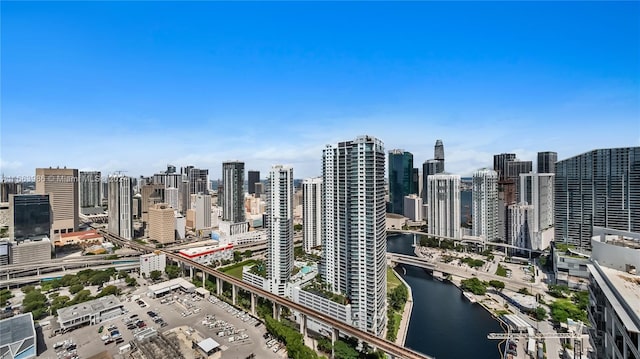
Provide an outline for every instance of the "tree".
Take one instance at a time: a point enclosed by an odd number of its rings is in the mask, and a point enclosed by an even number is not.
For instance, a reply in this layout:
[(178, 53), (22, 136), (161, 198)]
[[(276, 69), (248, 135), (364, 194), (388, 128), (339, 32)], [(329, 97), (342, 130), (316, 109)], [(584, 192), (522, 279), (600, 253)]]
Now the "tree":
[(3, 289), (1, 290), (0, 291), (0, 306), (4, 307), (7, 303), (8, 300), (13, 297), (13, 294), (7, 289)]
[(477, 295), (482, 295), (486, 294), (486, 291), (487, 283), (479, 280), (476, 276), (471, 278), (467, 279), (461, 281), (461, 288), (465, 291), (469, 291)]
[(547, 314), (547, 312), (542, 306), (538, 306), (535, 311), (534, 313), (536, 320), (540, 321), (545, 319)]
[(335, 357), (338, 359), (359, 359), (359, 353), (354, 348), (350, 346), (342, 340), (335, 341), (334, 349)]
[(157, 270), (155, 270), (150, 272), (150, 279), (154, 281), (156, 281), (160, 279), (162, 275), (162, 272)]
[(120, 270), (118, 273), (118, 278), (122, 279), (126, 279), (129, 278), (129, 274), (124, 270)]
[(101, 297), (109, 295), (116, 295), (116, 296), (120, 294), (120, 290), (115, 286), (114, 285), (110, 285), (105, 287), (104, 287), (97, 297)]
[(233, 254), (233, 261), (236, 262), (240, 262), (242, 259), (242, 255), (240, 251), (234, 251)]
[(101, 285), (107, 282), (111, 279), (111, 272), (107, 271), (96, 271), (88, 280), (88, 282), (92, 285)]
[(249, 258), (252, 257), (253, 253), (251, 250), (248, 250), (244, 251), (243, 255), (245, 258)]
[(501, 281), (495, 280), (490, 280), (489, 282), (489, 286), (493, 287), (498, 290), (501, 290), (505, 288), (505, 283)]
[(91, 298), (91, 293), (88, 289), (84, 289), (77, 293), (73, 299), (72, 301), (74, 305), (75, 304), (81, 303), (89, 300), (93, 298)]
[(167, 265), (165, 268), (165, 272), (169, 278), (169, 279), (173, 279), (178, 277), (180, 275), (180, 271), (181, 271), (179, 267), (175, 265)]
[(75, 284), (71, 286), (70, 285), (69, 290), (70, 294), (72, 294), (74, 295), (84, 289), (84, 286), (81, 284)]
[(575, 304), (571, 301), (567, 299), (559, 299), (550, 304), (551, 313), (550, 314), (553, 320), (559, 322), (566, 322), (568, 317), (574, 320), (579, 320), (585, 322), (587, 321), (587, 316), (586, 311), (582, 310)]
[(35, 288), (33, 285), (28, 285), (23, 287), (22, 286), (21, 291), (26, 294), (27, 294), (32, 291), (36, 289)]
[(31, 312), (35, 319), (40, 319), (46, 314), (47, 310), (47, 299), (45, 295), (38, 290), (32, 289), (26, 293), (22, 303), (23, 307), (23, 313)]
[(294, 231), (301, 231), (303, 229), (303, 225), (301, 224), (295, 224), (294, 227)]
[(518, 293), (525, 295), (530, 295), (530, 293), (526, 287), (525, 287), (518, 289)]
[(138, 285), (137, 280), (135, 278), (131, 277), (127, 277), (125, 280), (126, 284), (130, 287), (134, 287)]

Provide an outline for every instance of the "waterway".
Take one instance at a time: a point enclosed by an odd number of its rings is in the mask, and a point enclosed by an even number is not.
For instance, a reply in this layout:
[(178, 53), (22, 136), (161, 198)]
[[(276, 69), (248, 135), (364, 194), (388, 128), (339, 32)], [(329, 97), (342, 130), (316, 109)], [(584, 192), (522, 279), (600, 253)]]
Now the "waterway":
[[(493, 332), (504, 332), (496, 320), (484, 309), (478, 304), (472, 304), (463, 296), (458, 288), (449, 283), (436, 280), (423, 269), (410, 266), (399, 265), (398, 271), (406, 282), (411, 286), (414, 303), (406, 339), (405, 346), (439, 359), (493, 359), (500, 358), (497, 341), (491, 341), (487, 339), (487, 334)], [(413, 235), (402, 234), (388, 237), (388, 251), (403, 254), (413, 255)]]

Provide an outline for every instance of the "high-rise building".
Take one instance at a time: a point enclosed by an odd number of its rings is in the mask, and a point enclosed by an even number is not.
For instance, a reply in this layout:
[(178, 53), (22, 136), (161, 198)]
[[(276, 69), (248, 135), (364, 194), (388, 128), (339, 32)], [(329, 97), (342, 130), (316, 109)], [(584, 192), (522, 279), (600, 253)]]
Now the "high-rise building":
[(78, 173), (78, 169), (56, 168), (36, 168), (36, 194), (50, 194), (50, 200), (53, 216), (52, 228), (54, 237), (61, 233), (68, 233), (77, 231), (79, 224), (79, 208)]
[(10, 238), (19, 241), (27, 239), (45, 236), (51, 237), (51, 229), (52, 215), (49, 194), (37, 195), (17, 195), (11, 194), (9, 197), (10, 219), (9, 234)]
[(408, 218), (409, 220), (417, 222), (421, 222), (423, 220), (422, 216), (423, 208), (423, 203), (422, 198), (414, 194), (404, 197), (404, 216)]
[(553, 238), (554, 214), (554, 173), (529, 173), (520, 175), (520, 184), (519, 203), (529, 204), (533, 206), (533, 211), (529, 225), (532, 238), (531, 237), (532, 249), (546, 249)]
[(223, 193), (222, 202), (223, 214), (222, 216), (223, 220), (235, 223), (245, 221), (244, 194), (243, 188), (244, 180), (244, 163), (239, 161), (230, 161), (226, 162), (223, 162), (222, 170), (223, 176)]
[(509, 224), (509, 231), (507, 239), (507, 243), (514, 246), (531, 249), (532, 247), (532, 242), (531, 223), (533, 219), (534, 210), (533, 206), (525, 203), (516, 203), (508, 206)]
[(322, 232), (323, 256), (319, 272), (331, 291), (345, 294), (351, 300), (353, 325), (361, 329), (379, 336), (384, 332), (386, 325), (386, 259), (385, 196), (385, 155), (383, 142), (371, 136), (361, 136), (352, 141), (341, 142), (336, 145), (328, 145), (323, 152), (323, 165)]
[(499, 239), (498, 193), (498, 172), (488, 169), (482, 169), (473, 173), (472, 186), (472, 200), (473, 214), (472, 235), (481, 237), (488, 241), (495, 241)]
[(493, 169), (498, 173), (499, 181), (503, 181), (507, 178), (506, 169), (507, 165), (506, 164), (507, 162), (512, 161), (516, 159), (516, 154), (512, 153), (501, 153), (503, 154), (494, 155), (494, 162)]
[(79, 187), (80, 197), (80, 208), (97, 207), (101, 207), (101, 173), (98, 171), (85, 172), (81, 171), (79, 173), (79, 179), (80, 183)]
[(437, 140), (434, 149), (434, 158), (426, 161), (423, 163), (422, 172), (422, 194), (421, 194), (424, 204), (428, 203), (427, 192), (427, 186), (428, 176), (445, 172), (445, 165), (444, 146), (442, 140)]
[(171, 243), (175, 242), (175, 233), (176, 227), (174, 209), (164, 202), (159, 204), (156, 204), (149, 208), (149, 238), (163, 244)]
[(201, 193), (208, 194), (208, 170), (204, 169), (190, 168), (188, 173), (189, 189), (189, 194), (196, 194)]
[(0, 186), (0, 202), (9, 202), (9, 194), (22, 194), (22, 184), (13, 178), (9, 179), (5, 179), (3, 176)]
[(398, 149), (389, 151), (389, 177), (388, 181), (389, 185), (389, 198), (391, 205), (391, 212), (402, 215), (404, 208), (404, 197), (412, 193), (413, 185), (413, 155), (409, 152)]
[(428, 204), (427, 191), (427, 181), (429, 176), (444, 172), (444, 161), (432, 159), (423, 162), (423, 170), (422, 181), (423, 185), (422, 188), (422, 192), (423, 202)]
[(195, 229), (197, 230), (211, 228), (211, 214), (212, 210), (211, 203), (211, 196), (207, 194), (200, 193), (196, 195), (195, 202)]
[(593, 226), (608, 228), (632, 232), (640, 232), (640, 147), (597, 149), (560, 161), (556, 162), (555, 189), (554, 199), (555, 203), (554, 214), (555, 241), (564, 241), (575, 246), (589, 248)]
[(169, 206), (175, 210), (180, 210), (179, 196), (179, 192), (178, 188), (177, 188), (170, 187), (165, 189), (165, 196), (166, 202)]
[(260, 171), (250, 170), (248, 172), (248, 193), (250, 194), (254, 194), (256, 193), (255, 186), (256, 183), (260, 182)]
[(537, 173), (555, 173), (555, 164), (557, 161), (557, 153), (550, 151), (543, 152), (537, 152)]
[(109, 175), (108, 221), (108, 231), (111, 233), (129, 240), (133, 238), (133, 225), (132, 202), (133, 193), (132, 186), (132, 179), (127, 176), (119, 174)]
[(322, 232), (321, 228), (322, 212), (322, 177), (305, 179), (302, 184), (303, 196), (303, 245), (305, 252), (309, 253), (312, 249), (321, 245)]
[(293, 232), (293, 197), (294, 193), (293, 178), (293, 169), (287, 166), (275, 165), (270, 170), (266, 193), (267, 201), (265, 220), (267, 236), (267, 252), (266, 256), (267, 278), (271, 292), (284, 296), (287, 283), (290, 279), (294, 261)]
[(161, 203), (165, 203), (165, 189), (164, 184), (142, 184), (140, 192), (142, 196), (141, 202), (142, 206), (141, 210), (142, 216), (142, 221), (148, 222), (148, 214), (149, 208), (155, 204)]
[(443, 173), (428, 176), (427, 188), (428, 208), (428, 215), (427, 220), (428, 228), (428, 232), (435, 235), (456, 238), (460, 238), (460, 227), (461, 223), (460, 206), (460, 184), (461, 180), (461, 176)]
[(265, 193), (264, 184), (260, 182), (256, 183), (255, 184), (255, 194), (256, 198), (260, 198), (265, 195), (263, 194)]

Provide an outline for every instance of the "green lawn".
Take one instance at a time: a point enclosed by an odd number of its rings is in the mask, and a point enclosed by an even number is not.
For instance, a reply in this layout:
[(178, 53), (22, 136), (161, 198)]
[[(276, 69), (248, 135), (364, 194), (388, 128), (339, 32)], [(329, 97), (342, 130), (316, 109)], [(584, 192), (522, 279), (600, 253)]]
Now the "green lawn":
[(391, 267), (387, 267), (387, 293), (391, 293), (396, 287), (402, 284), (401, 282), (397, 277), (395, 273)]
[(223, 272), (241, 280), (242, 278), (242, 271), (244, 266), (249, 266), (255, 264), (255, 260), (248, 260), (223, 268), (219, 269)]

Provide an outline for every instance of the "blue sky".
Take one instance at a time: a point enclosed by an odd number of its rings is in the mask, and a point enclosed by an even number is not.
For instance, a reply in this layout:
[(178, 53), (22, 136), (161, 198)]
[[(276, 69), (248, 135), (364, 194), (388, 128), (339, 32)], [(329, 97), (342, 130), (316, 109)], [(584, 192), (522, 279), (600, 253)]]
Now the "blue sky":
[(367, 133), (383, 140), (387, 149), (402, 148), (413, 153), (415, 168), (432, 157), (435, 139), (444, 140), (447, 171), (466, 176), (479, 167), (492, 166), (492, 154), (515, 151), (521, 159), (535, 160), (536, 151), (555, 150), (561, 160), (594, 148), (640, 146), (640, 2), (274, 2), (2, 2), (1, 7), (1, 172), (6, 176), (33, 175), (36, 167), (61, 166), (106, 171), (127, 170), (129, 175), (150, 175), (165, 168), (167, 163), (208, 168), (212, 179), (219, 177), (223, 160), (238, 159), (265, 173), (272, 164), (292, 164), (296, 178), (320, 175), (322, 147)]

